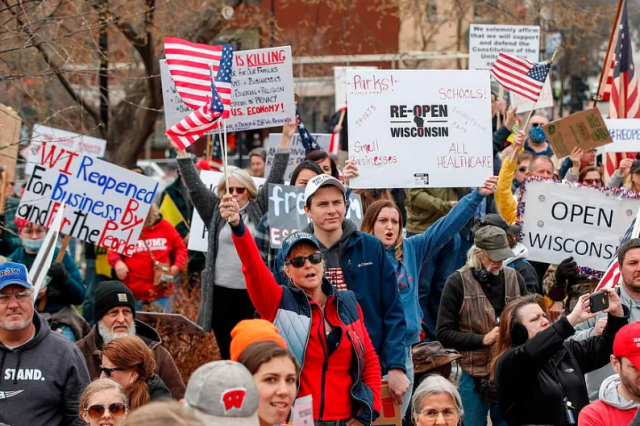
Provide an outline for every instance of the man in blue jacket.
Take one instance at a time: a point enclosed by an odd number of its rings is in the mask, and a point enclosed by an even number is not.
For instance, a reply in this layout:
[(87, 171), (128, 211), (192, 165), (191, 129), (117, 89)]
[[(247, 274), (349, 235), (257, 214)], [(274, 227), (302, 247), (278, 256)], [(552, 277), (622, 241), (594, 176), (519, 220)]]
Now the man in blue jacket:
[[(389, 387), (394, 401), (400, 403), (409, 386), (409, 381), (405, 375), (405, 365), (406, 357), (404, 339), (406, 328), (405, 316), (398, 293), (397, 281), (394, 269), (387, 257), (383, 245), (376, 237), (359, 231), (354, 223), (345, 219), (346, 209), (346, 189), (340, 181), (328, 175), (324, 174), (315, 177), (309, 181), (305, 190), (306, 205), (305, 210), (312, 222), (306, 230), (314, 234), (320, 243), (325, 263), (325, 275), (337, 290), (350, 290), (354, 292), (363, 312), (365, 324), (380, 360), (383, 375), (388, 374)], [(284, 284), (289, 280), (282, 272), (284, 259), (281, 253), (276, 260), (273, 273), (280, 284)]]

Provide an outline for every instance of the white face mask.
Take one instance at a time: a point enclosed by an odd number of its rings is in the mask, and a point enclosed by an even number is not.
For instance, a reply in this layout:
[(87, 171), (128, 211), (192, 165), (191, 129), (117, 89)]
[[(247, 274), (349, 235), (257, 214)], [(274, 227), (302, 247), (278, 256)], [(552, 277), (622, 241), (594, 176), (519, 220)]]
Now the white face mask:
[(21, 239), (22, 244), (25, 249), (30, 252), (34, 253), (39, 251), (42, 246), (44, 239), (33, 240), (29, 239)]

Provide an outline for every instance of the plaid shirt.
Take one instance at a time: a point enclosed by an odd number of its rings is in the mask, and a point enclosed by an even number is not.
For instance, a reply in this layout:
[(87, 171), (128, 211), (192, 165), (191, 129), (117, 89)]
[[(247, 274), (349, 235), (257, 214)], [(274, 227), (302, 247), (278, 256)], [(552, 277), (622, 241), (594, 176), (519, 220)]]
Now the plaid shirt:
[(263, 215), (255, 229), (254, 235), (254, 239), (260, 253), (262, 259), (266, 266), (272, 271), (275, 265), (275, 260), (281, 249), (272, 249), (270, 245), (270, 224), (267, 213)]

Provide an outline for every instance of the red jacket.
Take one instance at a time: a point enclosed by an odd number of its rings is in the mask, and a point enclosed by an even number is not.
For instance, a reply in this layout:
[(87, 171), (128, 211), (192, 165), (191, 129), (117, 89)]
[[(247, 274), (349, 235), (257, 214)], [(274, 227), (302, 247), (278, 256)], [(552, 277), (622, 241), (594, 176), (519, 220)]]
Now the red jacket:
[(618, 426), (629, 425), (633, 419), (637, 411), (637, 408), (633, 408), (626, 410), (611, 406), (600, 400), (590, 404), (579, 413), (578, 426)]
[[(373, 409), (379, 413), (381, 409), (381, 370), (378, 358), (364, 324), (362, 312), (358, 304), (359, 318), (347, 327), (339, 317), (337, 309), (339, 298), (329, 285), (330, 295), (323, 313), (319, 303), (308, 299), (311, 311), (311, 322), (310, 331), (304, 352), (304, 359), (300, 378), (299, 397), (313, 394), (313, 403), (314, 419), (326, 421), (351, 419), (353, 414), (352, 388), (353, 384), (352, 367), (355, 363), (355, 356), (350, 333), (355, 333), (364, 346), (364, 366), (359, 379), (373, 392)], [(243, 265), (243, 272), (250, 297), (256, 309), (262, 318), (273, 322), (280, 307), (284, 293), (283, 287), (278, 284), (268, 268), (263, 262), (258, 249), (249, 231), (245, 229), (242, 236), (233, 235), (233, 241)], [(342, 337), (333, 353), (327, 357), (327, 343), (325, 333), (324, 315), (333, 328), (340, 328)]]
[(165, 292), (158, 289), (153, 285), (154, 272), (153, 268), (154, 263), (143, 241), (145, 240), (156, 261), (176, 266), (182, 270), (188, 257), (187, 249), (182, 238), (173, 226), (167, 220), (161, 219), (153, 225), (142, 229), (139, 239), (131, 257), (127, 257), (115, 252), (110, 251), (108, 255), (109, 264), (113, 267), (122, 260), (129, 269), (128, 274), (124, 282), (131, 290), (136, 300), (153, 300), (171, 294), (172, 290)]

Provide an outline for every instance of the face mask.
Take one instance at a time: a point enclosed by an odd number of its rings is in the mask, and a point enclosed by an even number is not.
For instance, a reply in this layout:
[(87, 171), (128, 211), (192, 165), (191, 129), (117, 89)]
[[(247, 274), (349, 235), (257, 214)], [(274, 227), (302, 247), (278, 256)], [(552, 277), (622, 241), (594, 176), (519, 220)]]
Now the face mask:
[(38, 252), (41, 247), (43, 243), (44, 239), (34, 240), (26, 239), (22, 239), (22, 243), (25, 249), (31, 252)]
[(541, 143), (545, 141), (546, 139), (546, 135), (542, 127), (540, 126), (534, 126), (536, 127), (531, 127), (529, 131), (529, 137), (532, 142), (537, 143)]

